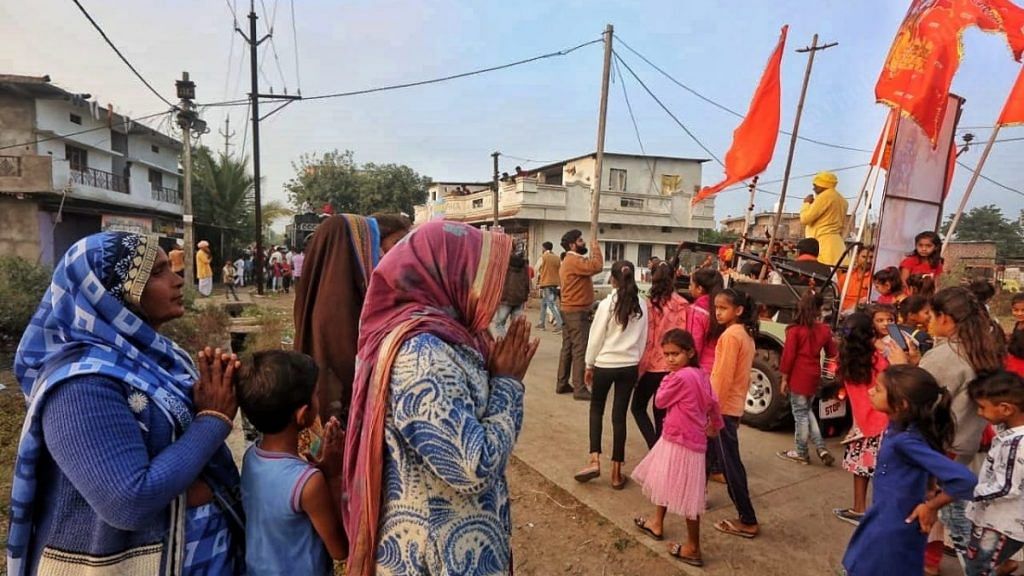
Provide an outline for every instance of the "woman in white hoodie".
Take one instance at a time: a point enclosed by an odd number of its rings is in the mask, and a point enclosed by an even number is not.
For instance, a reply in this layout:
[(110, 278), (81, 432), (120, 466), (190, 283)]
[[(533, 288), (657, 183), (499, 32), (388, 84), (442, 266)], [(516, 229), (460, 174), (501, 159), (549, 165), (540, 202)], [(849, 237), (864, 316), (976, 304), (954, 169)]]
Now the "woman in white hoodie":
[(602, 439), (604, 412), (609, 392), (615, 387), (612, 411), (613, 443), (612, 460), (612, 488), (619, 490), (625, 486), (626, 479), (622, 472), (627, 431), (626, 419), (632, 393), (638, 378), (638, 365), (645, 348), (648, 328), (645, 302), (639, 298), (639, 290), (635, 281), (635, 266), (627, 261), (617, 261), (611, 267), (613, 292), (599, 303), (590, 331), (586, 354), (585, 383), (591, 388), (590, 421), (590, 464), (575, 475), (577, 481), (586, 482), (600, 476), (600, 455), (602, 451)]

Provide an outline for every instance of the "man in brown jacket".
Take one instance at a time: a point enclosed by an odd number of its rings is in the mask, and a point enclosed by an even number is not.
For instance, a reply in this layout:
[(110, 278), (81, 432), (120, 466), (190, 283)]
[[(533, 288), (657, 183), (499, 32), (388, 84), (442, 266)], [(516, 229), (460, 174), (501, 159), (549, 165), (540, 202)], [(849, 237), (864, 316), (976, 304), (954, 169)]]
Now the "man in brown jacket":
[(562, 237), (561, 245), (567, 253), (560, 266), (561, 296), (561, 308), (564, 325), (557, 378), (556, 393), (572, 392), (575, 400), (590, 400), (590, 394), (583, 382), (584, 365), (591, 320), (591, 308), (594, 302), (594, 294), (592, 277), (603, 271), (603, 260), (599, 245), (596, 241), (591, 244), (593, 255), (590, 259), (585, 257), (588, 250), (580, 230), (573, 228)]
[(537, 325), (538, 329), (545, 330), (549, 311), (553, 319), (556, 334), (561, 333), (563, 321), (558, 308), (558, 291), (560, 284), (560, 271), (561, 259), (552, 253), (553, 245), (550, 241), (542, 244), (544, 251), (537, 265), (538, 280), (537, 284), (542, 296), (540, 319)]

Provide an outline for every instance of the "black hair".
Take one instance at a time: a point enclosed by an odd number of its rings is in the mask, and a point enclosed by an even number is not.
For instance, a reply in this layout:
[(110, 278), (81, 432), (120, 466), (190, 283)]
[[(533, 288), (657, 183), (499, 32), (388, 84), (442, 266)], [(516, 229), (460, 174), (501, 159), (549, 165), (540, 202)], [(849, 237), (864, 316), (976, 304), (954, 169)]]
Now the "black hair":
[(874, 283), (879, 284), (888, 283), (890, 286), (891, 294), (899, 294), (903, 292), (904, 286), (899, 268), (892, 266), (881, 270), (875, 273), (873, 279)]
[(553, 245), (550, 241), (546, 241), (542, 243), (542, 245), (543, 249), (549, 251), (553, 250)]
[(266, 434), (278, 433), (286, 429), (293, 420), (295, 411), (304, 406), (312, 404), (318, 376), (318, 367), (310, 356), (295, 351), (277, 350), (255, 352), (250, 363), (244, 364), (240, 373), (237, 388), (238, 403), (249, 422), (260, 432)]
[(664, 261), (660, 261), (654, 266), (651, 281), (651, 287), (648, 292), (649, 302), (660, 311), (662, 306), (670, 300), (675, 291), (675, 268), (668, 262)]
[(660, 345), (673, 344), (681, 349), (690, 353), (690, 357), (687, 366), (692, 367), (699, 367), (699, 358), (696, 350), (694, 337), (687, 331), (678, 328), (674, 328), (666, 332), (661, 338)]
[(935, 294), (936, 288), (934, 277), (930, 275), (918, 274), (913, 274), (907, 277), (906, 284), (907, 292), (912, 295), (922, 295), (930, 299)]
[(951, 401), (951, 394), (940, 385), (928, 371), (912, 365), (892, 365), (883, 372), (886, 393), (891, 412), (889, 416), (891, 421), (904, 430), (912, 426), (922, 435), (930, 447), (939, 452), (944, 452), (952, 443), (955, 433), (955, 423), (950, 409)]
[(907, 317), (911, 314), (919, 313), (930, 306), (930, 299), (922, 294), (916, 294), (907, 297), (898, 304), (898, 312), (901, 319), (905, 322)]
[(1007, 370), (1001, 370), (978, 378), (968, 384), (968, 391), (970, 398), (976, 402), (980, 399), (988, 400), (994, 404), (1005, 402), (1013, 405), (1024, 411), (1024, 378)]
[[(1020, 325), (1015, 322), (1014, 327), (1009, 338), (1007, 348), (1008, 353), (1018, 358), (1024, 358), (1024, 325)], [(1011, 301), (1011, 306), (1024, 303), (1024, 291), (1014, 295)]]
[(923, 239), (930, 239), (934, 246), (934, 250), (927, 259), (929, 265), (935, 268), (943, 263), (943, 258), (941, 257), (942, 245), (942, 241), (939, 235), (933, 231), (924, 231), (917, 234), (914, 239), (915, 249), (907, 256), (915, 256), (921, 259), (917, 253), (916, 244)]
[(812, 255), (816, 257), (819, 256), (820, 249), (820, 245), (817, 239), (813, 238), (804, 238), (797, 242), (796, 249), (798, 254), (805, 254)]
[(821, 321), (821, 314), (824, 303), (824, 299), (822, 295), (812, 290), (808, 290), (798, 301), (792, 324), (811, 327)]
[(406, 232), (412, 228), (412, 222), (409, 217), (404, 214), (398, 213), (376, 213), (371, 216), (377, 223), (380, 238), (383, 239), (395, 233), (402, 231)]
[(744, 308), (736, 322), (741, 324), (751, 337), (756, 338), (758, 334), (758, 327), (759, 325), (757, 304), (750, 295), (736, 290), (732, 288), (728, 288), (718, 293), (715, 298), (723, 297), (731, 306)]
[(643, 312), (639, 298), (639, 289), (636, 283), (634, 275), (635, 266), (629, 261), (621, 260), (615, 262), (611, 268), (611, 275), (616, 283), (616, 300), (613, 312), (617, 322), (622, 326), (626, 326), (631, 318), (642, 318)]
[(984, 306), (980, 304), (971, 291), (962, 287), (950, 287), (939, 291), (932, 300), (933, 314), (949, 316), (957, 326), (954, 337), (958, 342), (962, 354), (977, 374), (998, 371), (1002, 365), (1002, 354), (1004, 343), (994, 333), (993, 322)]
[(839, 350), (839, 374), (845, 384), (871, 384), (874, 361), (876, 335), (873, 323), (873, 316), (865, 312), (858, 311), (849, 315), (843, 324), (840, 331), (841, 335)]
[(705, 343), (709, 343), (719, 337), (725, 328), (718, 324), (714, 311), (714, 300), (717, 295), (724, 287), (724, 281), (721, 274), (715, 270), (710, 268), (701, 268), (691, 274), (691, 283), (701, 288), (706, 295), (708, 295), (710, 304), (709, 314), (710, 318), (709, 323), (709, 328), (706, 334)]
[(994, 286), (986, 280), (982, 279), (975, 279), (969, 283), (968, 288), (975, 296), (978, 301), (983, 305), (987, 304), (995, 295), (996, 291)]
[(567, 251), (573, 250), (573, 246), (582, 235), (582, 232), (578, 229), (571, 229), (564, 234), (561, 239), (560, 244), (563, 249)]

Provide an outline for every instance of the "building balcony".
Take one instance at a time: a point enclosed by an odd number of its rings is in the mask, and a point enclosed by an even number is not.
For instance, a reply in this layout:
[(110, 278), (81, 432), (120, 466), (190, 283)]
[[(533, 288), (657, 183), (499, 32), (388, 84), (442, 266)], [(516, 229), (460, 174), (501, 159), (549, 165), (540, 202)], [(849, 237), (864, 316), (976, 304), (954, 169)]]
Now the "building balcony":
[(182, 192), (177, 189), (158, 186), (151, 184), (151, 198), (154, 200), (179, 205), (183, 204)]
[(72, 168), (70, 171), (71, 182), (126, 194), (130, 193), (128, 180), (121, 176), (93, 168)]
[(48, 156), (22, 156), (0, 155), (0, 192), (11, 193), (23, 193), (46, 192), (53, 190), (52, 158)]

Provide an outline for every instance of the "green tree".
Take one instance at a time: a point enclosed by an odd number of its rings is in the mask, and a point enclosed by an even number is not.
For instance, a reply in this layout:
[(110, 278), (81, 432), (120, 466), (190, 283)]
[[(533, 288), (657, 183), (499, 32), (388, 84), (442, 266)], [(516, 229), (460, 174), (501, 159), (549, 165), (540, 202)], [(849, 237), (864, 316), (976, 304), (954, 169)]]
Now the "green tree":
[[(992, 241), (996, 243), (999, 257), (1004, 258), (1024, 255), (1024, 228), (1019, 218), (1017, 221), (1005, 218), (1000, 208), (994, 205), (987, 205), (974, 208), (962, 215), (954, 234), (955, 240), (968, 241)], [(944, 232), (949, 230), (953, 215), (951, 214), (943, 226)]]
[(293, 165), (296, 174), (285, 186), (293, 205), (300, 206), (307, 204), (316, 208), (329, 203), (335, 211), (359, 214), (370, 214), (376, 212), (400, 212), (411, 215), (415, 205), (424, 203), (431, 180), (405, 165), (368, 163), (361, 165), (356, 163), (352, 152), (336, 150), (324, 153), (303, 154)]
[(739, 235), (728, 231), (720, 231), (713, 229), (700, 229), (698, 232), (698, 240), (701, 242), (713, 244), (727, 244), (732, 242), (739, 238)]

